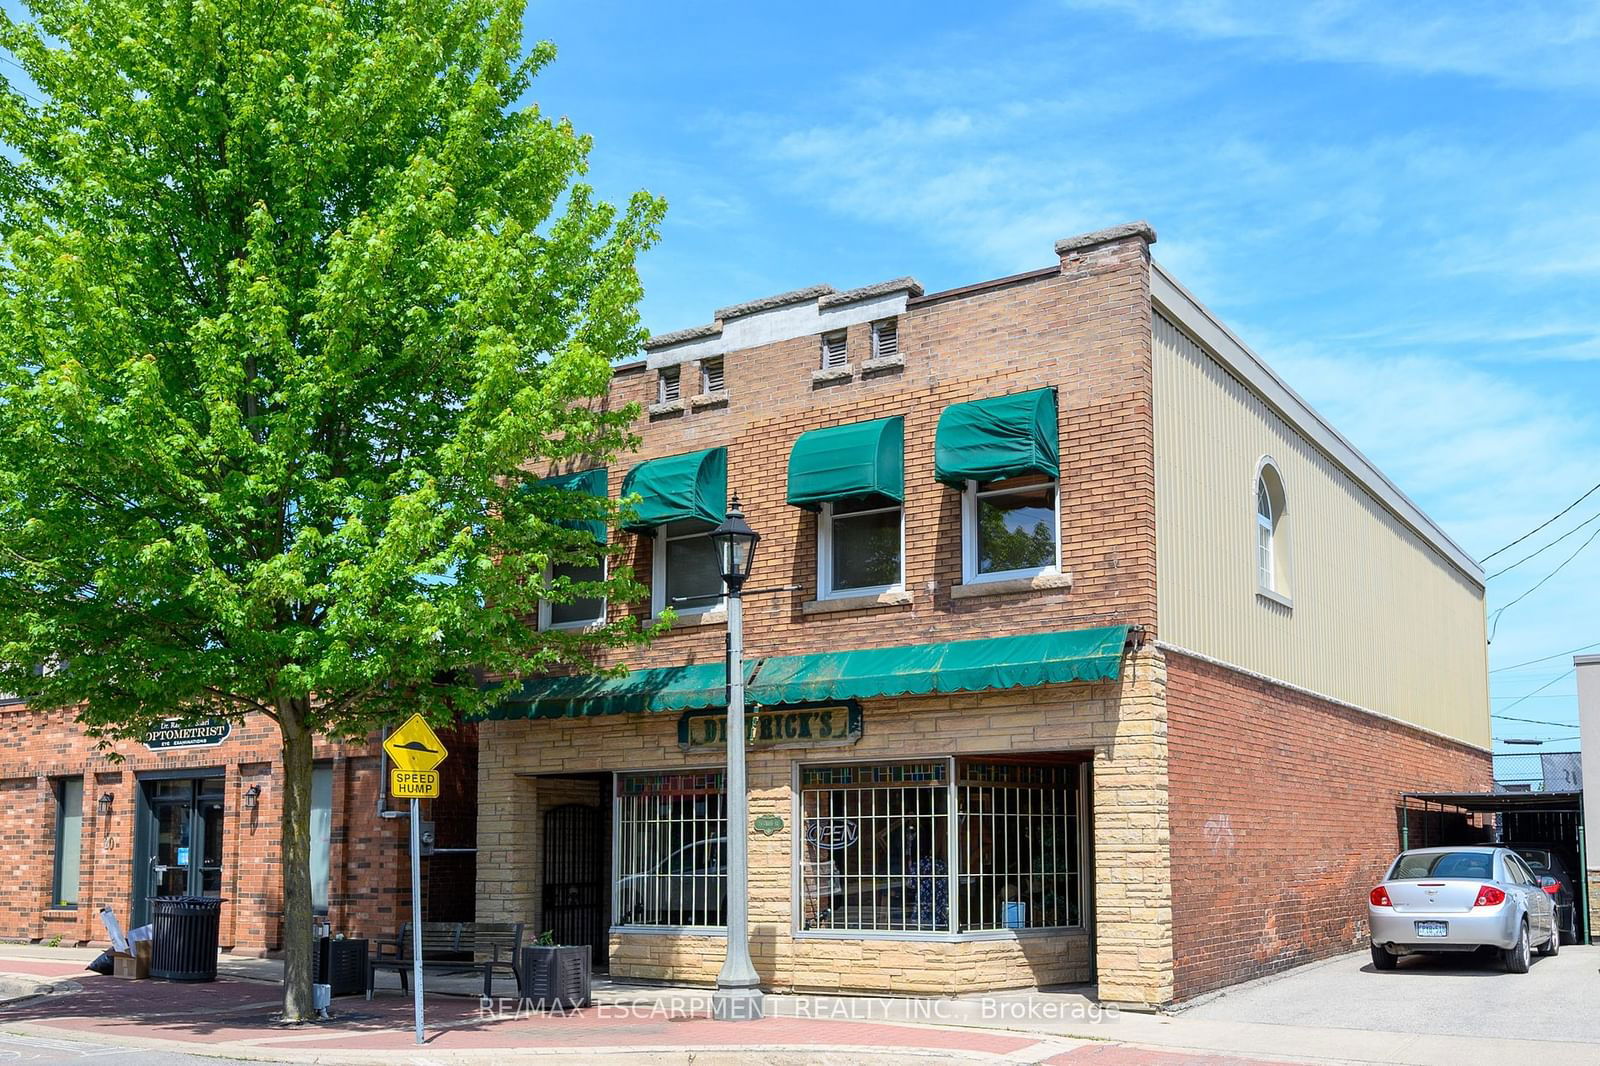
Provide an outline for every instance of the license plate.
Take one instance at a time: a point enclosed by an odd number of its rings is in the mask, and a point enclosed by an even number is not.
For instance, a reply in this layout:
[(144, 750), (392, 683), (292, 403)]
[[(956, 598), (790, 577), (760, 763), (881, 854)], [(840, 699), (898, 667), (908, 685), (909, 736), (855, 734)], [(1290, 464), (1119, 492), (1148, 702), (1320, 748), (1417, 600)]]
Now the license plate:
[(1448, 923), (1441, 921), (1416, 921), (1415, 926), (1416, 935), (1420, 938), (1442, 938), (1448, 936)]

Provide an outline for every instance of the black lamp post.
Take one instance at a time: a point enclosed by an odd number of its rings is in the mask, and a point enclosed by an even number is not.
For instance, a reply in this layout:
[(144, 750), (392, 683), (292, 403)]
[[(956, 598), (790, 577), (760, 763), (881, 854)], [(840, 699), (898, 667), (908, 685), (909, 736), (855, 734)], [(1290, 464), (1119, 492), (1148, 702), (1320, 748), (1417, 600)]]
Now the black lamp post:
[(742, 589), (750, 573), (760, 536), (747, 524), (736, 494), (723, 523), (708, 534), (718, 549), (721, 573), (728, 595), (727, 684), (727, 785), (726, 958), (718, 976), (712, 1014), (721, 1020), (754, 1020), (763, 1016), (763, 999), (749, 950), (748, 923), (748, 800), (745, 753), (746, 745), (742, 633)]

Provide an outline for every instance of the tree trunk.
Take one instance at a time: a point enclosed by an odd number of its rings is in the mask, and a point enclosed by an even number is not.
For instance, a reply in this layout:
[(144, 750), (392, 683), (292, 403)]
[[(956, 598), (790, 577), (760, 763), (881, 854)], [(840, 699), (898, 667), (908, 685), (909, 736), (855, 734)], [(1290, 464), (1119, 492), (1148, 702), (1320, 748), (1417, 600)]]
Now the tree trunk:
[(310, 798), (313, 769), (313, 737), (306, 724), (309, 707), (304, 701), (289, 699), (279, 701), (279, 717), (283, 743), (283, 792), (281, 838), (281, 862), (284, 910), (283, 939), (284, 958), (283, 1019), (287, 1024), (315, 1020), (312, 990), (312, 907), (310, 869)]

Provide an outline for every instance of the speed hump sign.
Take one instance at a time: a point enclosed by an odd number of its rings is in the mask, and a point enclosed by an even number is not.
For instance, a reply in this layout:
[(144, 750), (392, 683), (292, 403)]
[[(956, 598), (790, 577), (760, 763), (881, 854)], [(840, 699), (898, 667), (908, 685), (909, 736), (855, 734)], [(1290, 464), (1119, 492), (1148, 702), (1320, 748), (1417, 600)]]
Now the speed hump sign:
[(440, 774), (436, 771), (415, 771), (392, 769), (390, 773), (390, 792), (395, 799), (409, 799), (438, 798), (440, 794)]
[(448, 753), (441, 741), (420, 714), (414, 714), (385, 740), (383, 747), (396, 767), (390, 772), (390, 793), (396, 799), (437, 798), (440, 794), (440, 775), (435, 768), (447, 757)]

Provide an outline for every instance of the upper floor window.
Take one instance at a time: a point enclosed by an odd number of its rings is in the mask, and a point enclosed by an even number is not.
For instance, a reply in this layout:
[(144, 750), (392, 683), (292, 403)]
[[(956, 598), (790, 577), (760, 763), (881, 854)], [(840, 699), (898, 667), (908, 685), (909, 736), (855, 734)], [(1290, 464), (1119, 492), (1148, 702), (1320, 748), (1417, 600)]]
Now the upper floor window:
[(841, 501), (824, 503), (820, 511), (818, 566), (819, 598), (849, 595), (870, 595), (903, 588), (903, 510), (899, 503), (880, 500), (869, 501)]
[(821, 370), (827, 370), (842, 369), (848, 365), (848, 357), (845, 331), (841, 331), (824, 335), (821, 339)]
[(680, 369), (677, 365), (661, 368), (658, 374), (658, 403), (671, 403), (680, 399)]
[(707, 535), (715, 526), (705, 521), (686, 519), (663, 524), (657, 529), (653, 565), (653, 609), (658, 614), (669, 606), (680, 614), (700, 613), (723, 605), (724, 591), (718, 554), (714, 544)]
[(1030, 577), (1059, 570), (1058, 482), (1038, 474), (1023, 476), (985, 483), (969, 481), (963, 496), (963, 582)]
[(724, 362), (721, 357), (701, 361), (701, 390), (703, 394), (719, 393), (725, 389)]
[[(606, 601), (604, 597), (580, 597), (564, 602), (554, 602), (547, 599), (541, 600), (539, 621), (541, 629), (576, 629), (604, 623), (606, 619)], [(593, 562), (573, 563), (553, 563), (546, 569), (549, 580), (563, 579), (571, 584), (604, 582), (606, 578), (606, 562), (603, 556)]]
[(872, 358), (877, 359), (897, 358), (899, 354), (897, 324), (897, 319), (887, 319), (874, 323), (872, 333)]
[(1286, 498), (1281, 477), (1271, 460), (1263, 460), (1257, 474), (1255, 490), (1255, 563), (1257, 591), (1269, 597), (1287, 602), (1289, 595), (1288, 538)]

